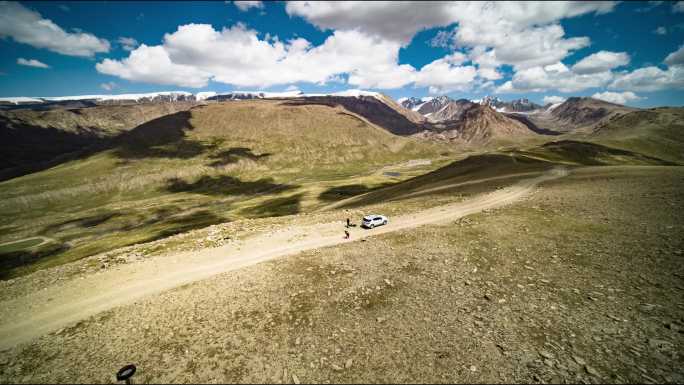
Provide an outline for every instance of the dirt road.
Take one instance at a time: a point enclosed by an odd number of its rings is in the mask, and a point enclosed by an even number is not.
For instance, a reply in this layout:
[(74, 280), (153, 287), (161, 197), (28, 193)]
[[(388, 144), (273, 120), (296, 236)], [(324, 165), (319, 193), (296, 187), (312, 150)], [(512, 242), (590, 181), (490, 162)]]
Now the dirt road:
[[(392, 200), (409, 198), (422, 195), (443, 191), (454, 188), (498, 180), (529, 176), (536, 176), (542, 174), (542, 172), (534, 171), (535, 172), (530, 172), (511, 174), (473, 180), (469, 180), (464, 182), (454, 183), (443, 185), (414, 192), (398, 193), (400, 194), (392, 199)], [(317, 210), (317, 212), (330, 210), (340, 208), (353, 203), (361, 201), (370, 193), (363, 194), (344, 199), (325, 206)]]
[(0, 303), (0, 308), (5, 309), (0, 316), (0, 349), (4, 349), (36, 338), (112, 308), (134, 302), (144, 297), (216, 275), (268, 260), (309, 250), (357, 240), (367, 237), (420, 226), (451, 221), (487, 209), (491, 209), (512, 203), (530, 192), (540, 183), (567, 175), (567, 170), (557, 167), (537, 177), (524, 180), (509, 187), (475, 197), (464, 202), (436, 207), (409, 215), (394, 217), (389, 224), (372, 230), (352, 229), (350, 241), (343, 238), (343, 224), (339, 222), (326, 223), (309, 226), (294, 226), (250, 238), (239, 243), (214, 248), (151, 259), (64, 282), (57, 282), (38, 291)]

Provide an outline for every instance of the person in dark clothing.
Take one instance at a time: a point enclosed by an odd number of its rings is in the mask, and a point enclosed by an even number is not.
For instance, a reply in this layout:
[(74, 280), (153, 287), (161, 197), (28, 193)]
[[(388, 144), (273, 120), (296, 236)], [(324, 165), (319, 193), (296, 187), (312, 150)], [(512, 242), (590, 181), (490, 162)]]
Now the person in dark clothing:
[(347, 228), (351, 227), (350, 218), (347, 218), (346, 221), (347, 222), (346, 226)]
[(349, 232), (345, 230), (344, 232), (345, 234), (345, 239), (349, 239), (350, 238), (350, 234)]

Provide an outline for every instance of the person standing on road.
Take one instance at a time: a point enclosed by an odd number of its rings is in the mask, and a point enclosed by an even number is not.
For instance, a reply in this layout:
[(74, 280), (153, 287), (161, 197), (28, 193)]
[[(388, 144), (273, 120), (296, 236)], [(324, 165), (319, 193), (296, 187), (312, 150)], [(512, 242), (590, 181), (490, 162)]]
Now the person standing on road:
[(346, 230), (344, 231), (345, 235), (345, 239), (349, 239), (350, 237), (350, 233)]
[(350, 218), (347, 218), (346, 221), (347, 222), (346, 226), (347, 228), (351, 227)]

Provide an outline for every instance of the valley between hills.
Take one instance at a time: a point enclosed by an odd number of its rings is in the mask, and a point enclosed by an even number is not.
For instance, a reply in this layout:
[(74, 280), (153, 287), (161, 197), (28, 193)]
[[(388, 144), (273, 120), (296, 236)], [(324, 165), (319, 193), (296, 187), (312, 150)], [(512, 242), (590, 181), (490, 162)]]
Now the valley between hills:
[[(542, 107), (524, 99), (506, 102), (491, 97), (476, 101), (444, 97), (394, 100), (380, 93), (351, 91), (329, 95), (237, 93), (200, 97), (187, 93), (0, 101), (0, 300), (0, 382), (112, 382), (119, 367), (132, 362), (138, 366), (137, 382), (682, 382), (684, 333), (682, 209), (684, 205), (684, 108), (637, 109), (589, 98), (575, 98)], [(352, 227), (350, 240), (342, 238), (347, 217), (357, 224), (365, 214), (388, 215), (390, 224), (369, 230)]]

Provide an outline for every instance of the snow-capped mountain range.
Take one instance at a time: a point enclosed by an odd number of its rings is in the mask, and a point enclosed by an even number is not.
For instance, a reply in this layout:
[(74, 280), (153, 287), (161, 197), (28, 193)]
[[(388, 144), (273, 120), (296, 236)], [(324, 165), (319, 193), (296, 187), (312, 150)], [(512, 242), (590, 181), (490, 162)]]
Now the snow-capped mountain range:
[[(210, 101), (283, 98), (320, 97), (326, 96), (347, 97), (373, 97), (381, 99), (385, 98), (381, 93), (354, 89), (331, 93), (304, 93), (298, 90), (279, 92), (251, 91), (235, 91), (220, 93), (211, 91), (199, 92), (194, 94), (186, 91), (169, 91), (149, 93), (129, 94), (115, 94), (62, 96), (56, 97), (10, 97), (0, 98), (0, 104), (11, 105), (22, 105), (60, 103), (70, 101), (87, 101), (106, 104), (127, 103), (143, 103), (189, 101)], [(405, 108), (419, 113), (427, 117), (436, 113), (450, 103), (457, 101), (447, 96), (415, 98), (415, 97), (397, 99), (398, 103)], [(467, 101), (482, 105), (487, 105), (499, 112), (526, 112), (540, 109), (543, 107), (523, 98), (506, 102), (494, 96), (485, 96), (484, 98), (475, 100), (459, 99), (459, 101)]]
[[(472, 103), (489, 106), (499, 112), (525, 112), (542, 109), (542, 106), (534, 103), (525, 98), (518, 99), (508, 102), (506, 102), (495, 96), (485, 96), (484, 98), (475, 100), (459, 99), (459, 101), (468, 101)], [(418, 98), (414, 97), (408, 98), (400, 98), (398, 101), (402, 106), (408, 109), (419, 112), (426, 116), (436, 113), (450, 103), (457, 101), (447, 96), (439, 96), (437, 97), (430, 97)]]
[[(93, 101), (128, 101), (143, 102), (166, 101), (175, 101), (198, 100), (194, 94), (183, 91), (167, 91), (163, 92), (148, 93), (134, 94), (102, 95), (83, 95), (71, 96), (49, 97), (18, 97), (0, 98), (0, 102), (15, 104), (33, 104), (54, 102), (75, 101), (82, 101), (86, 100)], [(198, 96), (203, 97), (207, 97), (209, 93), (199, 93)]]
[(421, 98), (411, 97), (408, 98), (404, 97), (405, 98), (400, 98), (396, 101), (404, 107), (411, 110), (416, 111), (424, 104), (431, 101), (436, 98), (432, 97), (425, 97)]
[(381, 93), (354, 89), (332, 93), (314, 93), (306, 94), (299, 90), (280, 92), (248, 91), (234, 91), (223, 93), (219, 93), (211, 91), (207, 92), (199, 92), (195, 94), (184, 91), (170, 91), (149, 93), (131, 94), (105, 95), (85, 95), (50, 97), (10, 97), (0, 98), (0, 104), (35, 104), (52, 103), (70, 101), (91, 101), (104, 103), (119, 102), (136, 102), (134, 103), (157, 102), (195, 101), (216, 100), (232, 100), (255, 99), (282, 98), (309, 97), (334, 96), (347, 97), (359, 97), (364, 96), (377, 97), (381, 97)]

